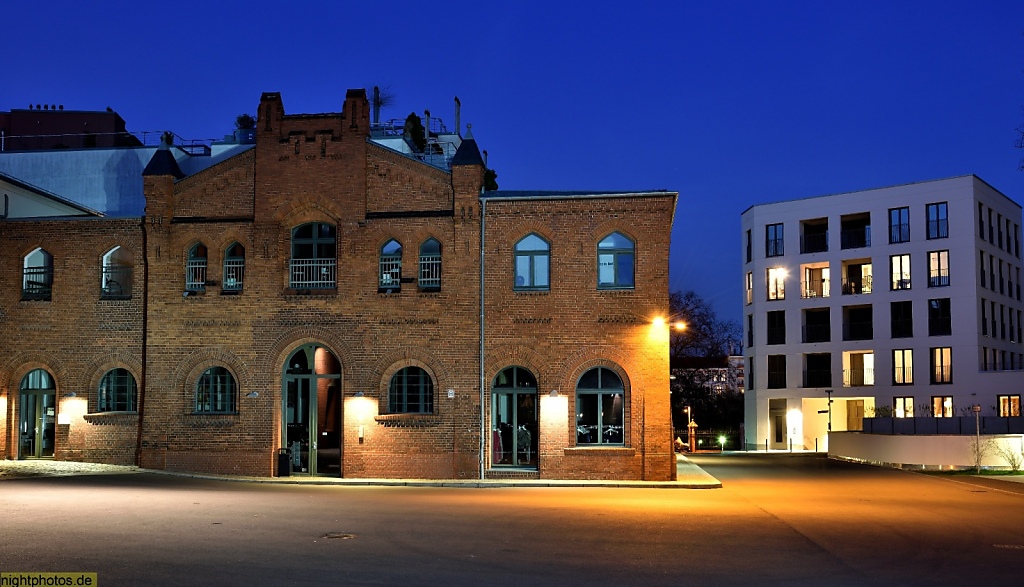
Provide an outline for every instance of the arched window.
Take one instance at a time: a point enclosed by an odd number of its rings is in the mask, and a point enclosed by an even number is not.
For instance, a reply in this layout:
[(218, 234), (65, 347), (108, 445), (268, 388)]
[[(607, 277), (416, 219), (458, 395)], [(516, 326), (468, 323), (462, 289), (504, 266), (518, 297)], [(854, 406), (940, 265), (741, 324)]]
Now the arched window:
[(389, 392), (389, 413), (433, 413), (433, 382), (429, 374), (421, 368), (413, 366), (404, 368), (395, 373), (390, 381)]
[(186, 265), (185, 282), (185, 290), (188, 292), (200, 292), (205, 290), (207, 272), (208, 254), (207, 247), (201, 242), (194, 245), (189, 251)]
[(586, 372), (579, 380), (576, 391), (577, 445), (623, 445), (624, 386), (620, 378), (612, 370), (602, 367), (597, 367)]
[(236, 411), (237, 387), (232, 374), (226, 369), (222, 367), (212, 367), (204, 372), (197, 383), (195, 412), (200, 413), (232, 413)]
[(391, 239), (381, 247), (379, 258), (379, 291), (391, 292), (400, 290), (402, 255), (402, 246), (397, 240)]
[(429, 238), (421, 245), (419, 253), (419, 270), (418, 285), (421, 290), (435, 291), (440, 290), (441, 284), (441, 269), (442, 265), (441, 248), (440, 242), (433, 238)]
[(120, 411), (136, 411), (137, 388), (136, 382), (133, 376), (128, 370), (121, 368), (116, 368), (107, 372), (101, 380), (98, 393), (97, 412)]
[(634, 242), (616, 231), (599, 241), (598, 248), (598, 289), (632, 289), (634, 285)]
[(548, 242), (536, 234), (531, 233), (516, 243), (515, 248), (515, 282), (514, 289), (521, 290), (549, 290), (549, 272), (550, 248)]
[(103, 255), (102, 261), (101, 286), (101, 299), (124, 299), (131, 298), (133, 278), (133, 265), (131, 253), (121, 246), (116, 246)]
[(531, 372), (521, 367), (509, 367), (499, 372), (492, 383), (492, 405), (491, 466), (537, 467), (538, 431), (538, 411), (537, 380)]
[(23, 258), (23, 279), (22, 300), (50, 300), (52, 295), (53, 263), (52, 256), (42, 248), (37, 248)]
[(223, 292), (238, 292), (242, 291), (244, 282), (245, 258), (245, 248), (237, 242), (233, 242), (226, 250), (224, 256), (223, 281)]
[(290, 270), (290, 287), (296, 289), (330, 289), (336, 287), (337, 264), (336, 255), (337, 251), (336, 226), (327, 223), (313, 222), (298, 226), (292, 230)]

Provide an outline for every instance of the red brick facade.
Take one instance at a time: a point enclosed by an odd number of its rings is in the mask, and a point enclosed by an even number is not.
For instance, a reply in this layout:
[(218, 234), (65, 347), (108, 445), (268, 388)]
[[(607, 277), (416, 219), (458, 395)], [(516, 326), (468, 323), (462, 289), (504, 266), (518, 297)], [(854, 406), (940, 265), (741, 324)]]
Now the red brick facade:
[[(279, 94), (263, 94), (255, 148), (178, 182), (170, 175), (145, 175), (146, 215), (143, 220), (0, 221), (5, 275), (19, 276), (25, 254), (42, 245), (55, 259), (51, 301), (20, 301), (20, 281), (11, 277), (0, 295), (7, 360), (0, 365), (0, 402), (7, 402), (0, 452), (18, 459), (19, 387), (27, 372), (41, 367), (53, 375), (57, 401), (56, 459), (125, 463), (154, 468), (268, 476), (274, 474), (278, 449), (287, 447), (285, 419), (300, 411), (287, 388), (309, 381), (318, 429), (311, 444), (327, 472), (348, 477), (473, 478), (477, 476), (663, 480), (675, 478), (669, 401), (667, 333), (650, 320), (667, 309), (669, 239), (676, 194), (665, 192), (534, 198), (482, 191), (483, 164), (455, 164), (449, 173), (369, 141), (369, 107), (362, 91), (349, 91), (341, 114), (286, 115)], [(501, 370), (522, 367), (536, 379), (537, 447), (530, 468), (492, 466), (491, 385)], [(604, 367), (622, 379), (623, 440), (610, 446), (577, 446), (576, 387), (581, 376), (594, 367)], [(308, 222), (335, 227), (336, 254), (334, 287), (295, 287), (292, 230)], [(598, 290), (597, 243), (614, 231), (635, 242), (635, 288)], [(550, 242), (550, 289), (524, 292), (513, 287), (514, 244), (531, 232)], [(136, 286), (128, 300), (99, 300), (98, 259), (116, 243), (133, 252)], [(388, 393), (393, 380), (407, 366), (424, 370), (433, 386), (433, 406), (424, 413), (395, 413)], [(115, 367), (127, 369), (140, 384), (137, 411), (97, 413), (96, 389), (103, 374)], [(212, 414), (197, 410), (197, 384), (209, 368), (225, 368), (237, 385), (233, 408)], [(417, 278), (420, 246), (431, 237), (441, 244), (441, 289), (421, 290)], [(393, 238), (402, 244), (401, 287), (379, 288), (381, 247)], [(190, 249), (201, 243), (208, 250), (204, 290), (188, 292), (184, 281)], [(241, 292), (226, 292), (225, 253), (234, 242), (244, 247), (244, 280)], [(288, 360), (314, 356), (316, 377), (298, 376)], [(485, 323), (481, 362), (481, 314)]]

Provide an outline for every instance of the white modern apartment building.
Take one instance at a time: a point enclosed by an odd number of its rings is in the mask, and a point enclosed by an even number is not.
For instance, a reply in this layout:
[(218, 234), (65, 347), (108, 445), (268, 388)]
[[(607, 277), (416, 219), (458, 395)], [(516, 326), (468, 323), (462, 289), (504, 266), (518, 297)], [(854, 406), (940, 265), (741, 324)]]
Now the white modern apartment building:
[(832, 431), (862, 430), (864, 417), (923, 418), (954, 418), (970, 414), (970, 406), (981, 405), (981, 416), (1019, 417), (1024, 368), (1021, 235), (1022, 207), (974, 175), (754, 206), (742, 213), (742, 264), (744, 281), (744, 333), (746, 345), (745, 441), (749, 449), (827, 449), (829, 425)]

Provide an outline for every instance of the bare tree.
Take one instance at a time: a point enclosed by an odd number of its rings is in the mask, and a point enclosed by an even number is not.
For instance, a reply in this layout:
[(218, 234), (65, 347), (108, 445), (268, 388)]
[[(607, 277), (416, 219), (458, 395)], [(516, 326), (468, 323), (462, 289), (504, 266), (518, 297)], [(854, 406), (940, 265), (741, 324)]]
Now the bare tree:
[(682, 321), (686, 326), (684, 330), (673, 329), (670, 341), (670, 357), (722, 357), (741, 353), (742, 348), (740, 342), (742, 334), (740, 326), (735, 321), (720, 320), (711, 305), (692, 290), (684, 292), (671, 292), (669, 300), (669, 307), (674, 320)]

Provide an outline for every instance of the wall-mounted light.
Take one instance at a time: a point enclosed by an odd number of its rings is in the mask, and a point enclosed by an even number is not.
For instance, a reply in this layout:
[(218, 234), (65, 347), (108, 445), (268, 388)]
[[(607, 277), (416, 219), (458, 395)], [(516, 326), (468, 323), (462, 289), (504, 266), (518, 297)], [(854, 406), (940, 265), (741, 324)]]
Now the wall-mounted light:
[(357, 391), (354, 395), (354, 397), (364, 397), (364, 392), (360, 391)]
[(72, 391), (63, 395), (63, 397), (68, 398), (72, 398), (77, 397), (77, 393), (73, 391)]
[(245, 397), (250, 398), (255, 398), (259, 395), (257, 391), (253, 391), (248, 393), (247, 393)]
[(557, 389), (554, 389), (549, 393), (549, 397), (554, 398), (555, 398), (559, 397), (559, 393)]

